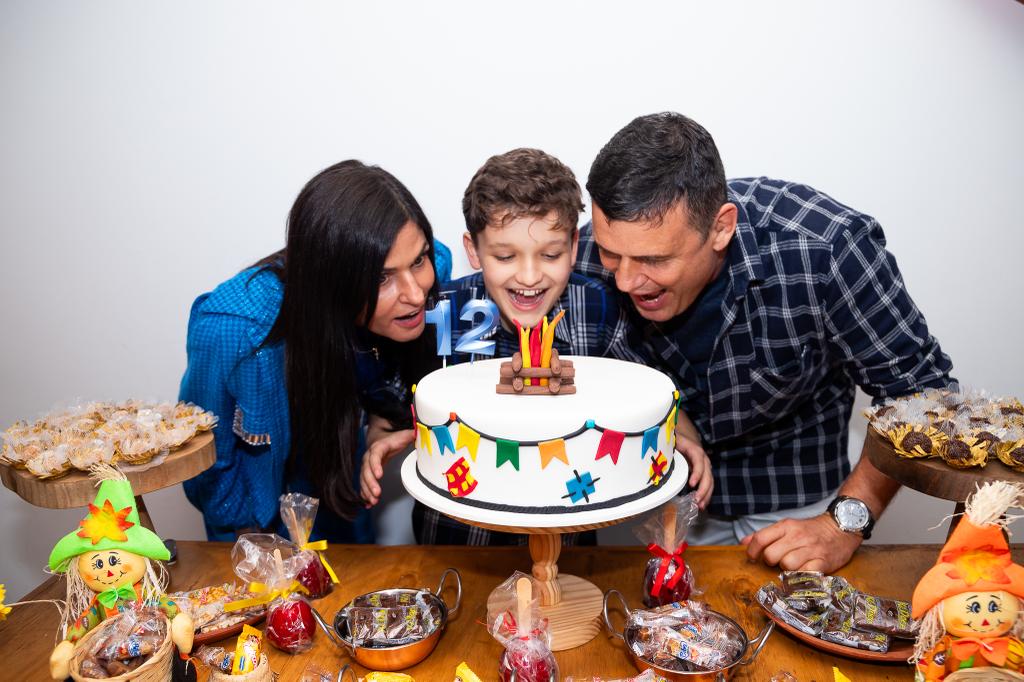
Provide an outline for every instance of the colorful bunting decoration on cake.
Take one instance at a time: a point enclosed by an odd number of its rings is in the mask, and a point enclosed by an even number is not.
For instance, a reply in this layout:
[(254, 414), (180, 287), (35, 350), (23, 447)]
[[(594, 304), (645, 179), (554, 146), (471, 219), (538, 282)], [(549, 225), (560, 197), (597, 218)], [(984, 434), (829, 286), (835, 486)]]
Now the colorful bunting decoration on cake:
[(454, 454), (456, 449), (453, 443), (449, 429), (447, 425), (433, 426), (432, 428), (438, 444), (439, 454), (444, 455), (446, 448)]
[(449, 491), (453, 497), (461, 497), (469, 495), (476, 488), (478, 483), (471, 474), (469, 465), (466, 461), (464, 457), (460, 457), (446, 472), (446, 476)]
[(422, 447), (428, 454), (432, 454), (432, 449), (430, 437), (430, 429), (425, 424), (419, 423), (417, 426), (417, 430), (418, 438), (417, 447)]
[(475, 463), (477, 457), (477, 453), (480, 441), (480, 435), (475, 431), (463, 423), (459, 422), (459, 430), (456, 442), (456, 451), (464, 447), (467, 448), (472, 459)]
[(660, 430), (660, 426), (655, 426), (646, 430), (643, 434), (641, 450), (641, 459), (645, 458), (648, 451), (658, 452), (658, 439)]
[(568, 465), (569, 465), (564, 438), (539, 443), (538, 446), (540, 456), (541, 468), (545, 469), (552, 459), (557, 459)]
[(589, 496), (595, 493), (596, 487), (596, 483), (600, 478), (593, 478), (589, 472), (585, 472), (581, 475), (577, 470), (573, 470), (574, 478), (566, 482), (566, 486), (568, 494), (562, 496), (562, 499), (569, 498), (574, 505), (581, 500), (590, 501)]
[(598, 448), (595, 461), (607, 456), (612, 458), (613, 464), (617, 464), (617, 462), (625, 436), (623, 432), (616, 431), (609, 429), (605, 429), (602, 435)]
[(665, 432), (665, 442), (670, 443), (675, 430), (677, 410), (678, 411), (677, 407), (674, 403), (664, 424)]
[(652, 461), (649, 470), (649, 477), (648, 482), (656, 486), (660, 484), (667, 472), (669, 463), (664, 453), (659, 451), (657, 455)]
[(496, 468), (500, 468), (505, 462), (510, 462), (515, 470), (519, 471), (519, 444), (518, 442), (501, 439), (497, 439), (496, 460)]

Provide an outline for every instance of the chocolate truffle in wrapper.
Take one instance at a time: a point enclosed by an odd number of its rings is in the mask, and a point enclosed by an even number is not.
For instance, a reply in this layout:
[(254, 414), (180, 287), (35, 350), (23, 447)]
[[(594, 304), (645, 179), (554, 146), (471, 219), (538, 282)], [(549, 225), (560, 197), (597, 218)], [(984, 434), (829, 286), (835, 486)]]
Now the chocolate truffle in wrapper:
[(786, 601), (784, 593), (773, 583), (769, 583), (758, 590), (756, 597), (760, 604), (782, 621), (802, 632), (816, 637), (820, 636), (824, 623), (824, 613), (805, 613), (792, 608)]
[(914, 640), (918, 634), (919, 624), (911, 615), (911, 607), (909, 602), (862, 594), (858, 594), (854, 602), (853, 623), (855, 628), (888, 634), (896, 638)]
[(988, 445), (974, 438), (963, 438), (955, 437), (947, 440), (940, 445), (939, 452), (943, 461), (951, 467), (963, 469), (979, 466), (985, 466), (988, 458)]
[(908, 424), (892, 429), (887, 433), (897, 453), (902, 456), (912, 458), (937, 456), (939, 445), (948, 438), (942, 433), (931, 427), (922, 427)]
[(1016, 440), (1000, 443), (996, 448), (996, 452), (999, 460), (1009, 467), (1017, 471), (1024, 472), (1024, 439), (1016, 439)]
[(884, 653), (888, 651), (890, 640), (889, 635), (883, 633), (863, 631), (853, 627), (853, 619), (852, 614), (833, 609), (829, 611), (822, 633), (821, 639), (843, 645), (860, 649)]

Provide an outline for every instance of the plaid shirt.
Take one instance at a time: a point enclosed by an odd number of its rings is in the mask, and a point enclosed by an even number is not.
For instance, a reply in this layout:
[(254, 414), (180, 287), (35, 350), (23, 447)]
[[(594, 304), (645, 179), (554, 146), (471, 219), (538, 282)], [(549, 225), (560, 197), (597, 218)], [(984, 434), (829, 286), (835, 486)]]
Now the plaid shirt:
[[(567, 311), (565, 316), (555, 329), (554, 346), (561, 355), (610, 356), (642, 362), (645, 358), (631, 350), (626, 341), (627, 324), (621, 316), (617, 294), (602, 282), (573, 273), (564, 291), (548, 314), (550, 320), (562, 310)], [(496, 532), (460, 523), (417, 502), (414, 508), (413, 521), (416, 538), (422, 544), (493, 545), (511, 545), (526, 544), (528, 536)], [(442, 285), (440, 289), (441, 296), (450, 300), (453, 320), (457, 320), (462, 306), (471, 299), (489, 299), (480, 272)], [(516, 333), (499, 325), (495, 331), (480, 338), (495, 341), (496, 347), (495, 357), (509, 357), (520, 348)], [(595, 544), (593, 533), (563, 535), (563, 544)], [(455, 324), (452, 336), (452, 347), (469, 328), (469, 323)], [(452, 354), (449, 363), (469, 362), (470, 357), (465, 354)]]
[[(764, 513), (810, 505), (834, 493), (849, 473), (848, 424), (857, 385), (877, 400), (949, 384), (952, 364), (928, 331), (924, 317), (910, 298), (878, 222), (804, 185), (763, 178), (729, 180), (729, 199), (739, 210), (737, 229), (727, 254), (728, 284), (721, 307), (722, 321), (708, 367), (705, 393), (697, 393), (687, 361), (673, 339), (672, 324), (644, 321), (627, 303), (632, 330), (627, 333), (630, 345), (651, 357), (655, 366), (674, 377), (682, 392), (684, 409), (696, 425), (712, 462), (716, 487), (709, 510), (726, 516)], [(581, 229), (578, 271), (614, 280), (601, 266), (589, 224)]]

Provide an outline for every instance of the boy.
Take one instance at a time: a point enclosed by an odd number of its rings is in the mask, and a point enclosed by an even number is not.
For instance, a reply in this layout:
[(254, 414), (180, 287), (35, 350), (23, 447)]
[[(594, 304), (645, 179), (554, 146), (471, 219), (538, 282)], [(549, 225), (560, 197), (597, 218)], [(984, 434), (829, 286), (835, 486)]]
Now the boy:
[[(469, 299), (491, 299), (499, 308), (501, 323), (493, 335), (481, 338), (496, 342), (495, 357), (509, 357), (519, 349), (515, 320), (524, 327), (535, 327), (545, 315), (550, 319), (565, 309), (565, 318), (555, 327), (554, 346), (561, 355), (609, 356), (646, 364), (644, 358), (627, 348), (625, 319), (620, 317), (618, 297), (606, 285), (573, 272), (578, 241), (577, 222), (583, 207), (581, 190), (571, 170), (555, 158), (539, 150), (523, 148), (489, 158), (471, 180), (462, 199), (467, 229), (463, 241), (471, 266), (481, 271), (442, 285), (441, 296), (450, 300), (454, 316)], [(496, 545), (526, 544), (525, 536), (495, 532), (459, 523), (417, 502), (412, 516), (416, 538), (422, 544)], [(691, 483), (699, 482), (698, 497), (704, 503), (710, 494), (710, 475), (706, 456), (695, 441), (679, 442), (692, 468)], [(367, 502), (376, 503), (376, 495), (367, 496), (366, 491), (380, 490), (375, 483), (382, 473), (373, 470), (381, 459), (372, 445), (364, 459), (362, 485)], [(453, 347), (469, 326), (456, 324), (452, 334)], [(470, 361), (467, 354), (452, 354), (449, 363)], [(594, 544), (594, 532), (581, 534), (580, 541)], [(576, 535), (564, 536), (572, 543)]]

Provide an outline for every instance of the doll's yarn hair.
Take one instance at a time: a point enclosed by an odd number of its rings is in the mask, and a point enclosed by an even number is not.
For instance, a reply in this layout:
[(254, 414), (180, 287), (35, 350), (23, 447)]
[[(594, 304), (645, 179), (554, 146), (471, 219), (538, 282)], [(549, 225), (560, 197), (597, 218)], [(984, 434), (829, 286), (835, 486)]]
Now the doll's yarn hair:
[[(946, 631), (942, 617), (942, 602), (940, 601), (925, 614), (920, 623), (919, 633), (915, 645), (913, 656), (909, 661), (912, 665), (920, 660), (937, 645), (945, 635)], [(1020, 603), (1016, 620), (1009, 633), (1018, 639), (1024, 640), (1024, 600), (1018, 599)]]
[[(69, 562), (64, 573), (66, 585), (66, 605), (59, 634), (61, 638), (65, 638), (70, 627), (80, 615), (89, 609), (96, 594), (86, 584), (78, 568), (78, 557), (73, 557)], [(165, 593), (169, 578), (167, 570), (162, 563), (145, 558), (146, 570), (141, 581), (140, 599), (146, 604), (157, 604), (161, 595)]]

